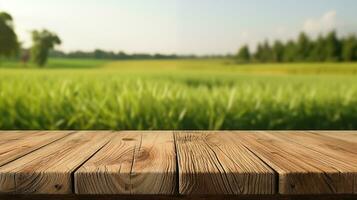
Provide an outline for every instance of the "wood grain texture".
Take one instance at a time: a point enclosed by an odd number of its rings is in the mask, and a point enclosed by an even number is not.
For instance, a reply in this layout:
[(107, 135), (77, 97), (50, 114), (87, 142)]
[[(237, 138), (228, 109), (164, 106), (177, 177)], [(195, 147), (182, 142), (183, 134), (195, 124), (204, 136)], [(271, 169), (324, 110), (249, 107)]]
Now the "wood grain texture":
[(357, 200), (357, 195), (199, 195), (191, 196), (169, 195), (72, 195), (10, 195), (0, 195), (0, 199), (3, 200)]
[(250, 149), (270, 166), (279, 173), (279, 194), (352, 194), (354, 189), (354, 168), (346, 162), (348, 160), (342, 160), (326, 154), (304, 146), (283, 138), (271, 133), (263, 132), (236, 132), (235, 134), (240, 138), (242, 143)]
[[(288, 140), (294, 142), (303, 146), (306, 148), (311, 149), (344, 162), (345, 164), (349, 166), (348, 168), (344, 166), (337, 169), (343, 173), (350, 173), (355, 175), (355, 179), (354, 184), (357, 181), (357, 144), (354, 143), (347, 140), (343, 140), (339, 139), (344, 137), (338, 134), (329, 134), (334, 135), (339, 137), (329, 137), (322, 133), (314, 132), (303, 132), (270, 132), (277, 137), (284, 140)], [(357, 185), (355, 184), (354, 185), (354, 193), (357, 193)], [(350, 136), (352, 134), (347, 134)]]
[(0, 193), (31, 194), (68, 194), (72, 193), (72, 184), (71, 173), (89, 158), (109, 141), (113, 134), (108, 132), (78, 132), (64, 138), (24, 156), (1, 167), (0, 168)]
[[(347, 149), (348, 152), (350, 149), (351, 148), (355, 149), (357, 145), (357, 131), (312, 131), (313, 133), (327, 137), (330, 137), (335, 139), (336, 140), (340, 140), (347, 141), (348, 143), (345, 147), (342, 148)], [(354, 193), (357, 194), (357, 176), (355, 176), (354, 187)], [(349, 157), (344, 161), (349, 162), (350, 157)], [(336, 148), (334, 145), (331, 145), (331, 148)], [(354, 143), (352, 144), (350, 144), (350, 143)], [(340, 147), (336, 147), (338, 148)], [(354, 156), (353, 158), (355, 158)]]
[[(204, 197), (228, 199), (257, 197), (258, 199), (269, 197), (299, 197), (306, 198), (306, 195), (317, 197), (340, 197), (357, 194), (357, 132), (336, 131), (332, 132), (320, 131), (258, 131), (254, 132), (242, 131), (216, 132), (85, 132), (68, 133), (70, 132), (0, 131), (0, 194), (0, 198), (12, 194), (25, 194), (26, 198), (28, 194), (54, 195), (71, 198), (102, 197), (126, 199), (137, 198), (154, 198), (192, 199)], [(73, 195), (74, 192), (81, 195)]]
[(205, 194), (209, 195), (226, 194), (232, 195), (247, 194), (274, 194), (276, 183), (276, 177), (274, 172), (258, 158), (246, 148), (238, 142), (236, 137), (230, 134), (210, 132), (175, 132), (179, 171), (179, 192), (183, 195), (200, 195)]
[(146, 194), (165, 195), (174, 194), (176, 189), (176, 158), (174, 144), (174, 140), (172, 132), (119, 132), (113, 140), (80, 168), (75, 174), (75, 188), (77, 194)]
[(66, 136), (71, 132), (47, 132), (25, 131), (2, 131), (0, 134), (0, 166), (1, 166), (14, 160), (33, 151), (42, 147), (50, 143)]
[(325, 136), (326, 137), (331, 137), (336, 139), (343, 140), (349, 142), (357, 143), (357, 131), (309, 131), (316, 134)]

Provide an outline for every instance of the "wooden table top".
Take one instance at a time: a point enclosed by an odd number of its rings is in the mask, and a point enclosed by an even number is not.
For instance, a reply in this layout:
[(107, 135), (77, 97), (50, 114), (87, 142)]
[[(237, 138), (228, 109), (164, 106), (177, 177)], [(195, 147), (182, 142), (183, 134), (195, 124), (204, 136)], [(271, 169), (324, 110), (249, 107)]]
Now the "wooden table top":
[(93, 195), (306, 195), (357, 194), (357, 132), (289, 131), (282, 132), (250, 131), (201, 132), (183, 131), (112, 132), (106, 131), (57, 131), (53, 132), (27, 131), (0, 131), (0, 194)]

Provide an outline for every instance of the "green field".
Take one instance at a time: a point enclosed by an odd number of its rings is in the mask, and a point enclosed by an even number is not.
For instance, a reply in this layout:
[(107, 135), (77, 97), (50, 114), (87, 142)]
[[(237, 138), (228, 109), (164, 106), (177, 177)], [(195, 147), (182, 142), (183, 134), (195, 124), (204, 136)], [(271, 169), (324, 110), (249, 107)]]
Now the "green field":
[(292, 64), (238, 65), (228, 60), (172, 60), (150, 61), (108, 61), (51, 59), (47, 68), (39, 69), (31, 65), (25, 67), (18, 63), (4, 61), (0, 65), (0, 129), (7, 130), (19, 129), (58, 130), (110, 129), (119, 130), (187, 129), (241, 129), (245, 130), (272, 129), (357, 129), (357, 63)]

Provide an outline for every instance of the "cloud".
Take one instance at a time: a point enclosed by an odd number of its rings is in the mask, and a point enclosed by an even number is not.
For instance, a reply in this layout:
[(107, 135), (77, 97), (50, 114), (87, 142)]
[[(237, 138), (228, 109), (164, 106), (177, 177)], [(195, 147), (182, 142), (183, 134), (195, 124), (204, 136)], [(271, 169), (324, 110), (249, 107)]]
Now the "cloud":
[(240, 31), (239, 37), (244, 40), (246, 40), (250, 39), (250, 32), (246, 30), (245, 30), (241, 32)]
[(304, 31), (310, 34), (314, 34), (325, 33), (329, 31), (333, 30), (337, 28), (337, 14), (335, 10), (327, 12), (324, 15), (319, 18), (311, 19), (307, 19), (304, 23), (303, 27), (303, 31)]
[(260, 41), (260, 38), (265, 38), (258, 35), (258, 31), (252, 30), (244, 30), (239, 33), (236, 43), (240, 45), (238, 46), (248, 45), (250, 49), (254, 51), (256, 48), (257, 43)]

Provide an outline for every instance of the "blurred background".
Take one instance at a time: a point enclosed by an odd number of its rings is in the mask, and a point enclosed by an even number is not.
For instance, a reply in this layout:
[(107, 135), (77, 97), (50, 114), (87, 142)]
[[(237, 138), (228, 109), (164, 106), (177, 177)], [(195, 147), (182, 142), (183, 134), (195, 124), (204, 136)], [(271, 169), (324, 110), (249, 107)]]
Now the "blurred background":
[(81, 1), (77, 0), (0, 0), (0, 130), (205, 130), (357, 130), (357, 61), (357, 0), (265, 0), (228, 0), (223, 2), (211, 0), (154, 0), (150, 1), (130, 0)]

